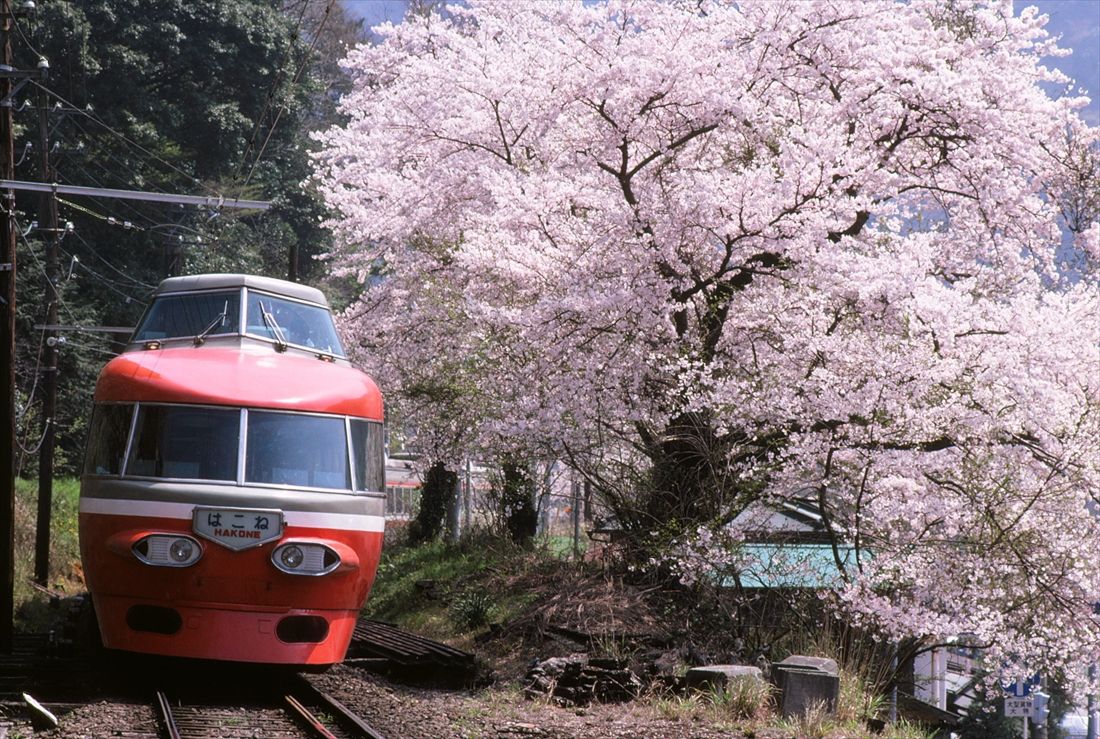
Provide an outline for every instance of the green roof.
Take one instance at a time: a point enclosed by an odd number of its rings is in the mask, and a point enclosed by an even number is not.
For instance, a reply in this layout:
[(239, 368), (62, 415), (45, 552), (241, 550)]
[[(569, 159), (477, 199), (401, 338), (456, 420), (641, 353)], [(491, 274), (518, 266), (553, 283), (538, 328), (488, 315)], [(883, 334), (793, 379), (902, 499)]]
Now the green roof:
[[(746, 543), (741, 546), (742, 559), (745, 563), (738, 576), (741, 586), (747, 588), (793, 588), (820, 589), (836, 587), (841, 584), (842, 579), (837, 567), (832, 544), (790, 543)], [(855, 547), (840, 545), (836, 550), (845, 568), (854, 568), (856, 564), (856, 552)], [(726, 577), (722, 584), (728, 586), (736, 584), (732, 577)]]

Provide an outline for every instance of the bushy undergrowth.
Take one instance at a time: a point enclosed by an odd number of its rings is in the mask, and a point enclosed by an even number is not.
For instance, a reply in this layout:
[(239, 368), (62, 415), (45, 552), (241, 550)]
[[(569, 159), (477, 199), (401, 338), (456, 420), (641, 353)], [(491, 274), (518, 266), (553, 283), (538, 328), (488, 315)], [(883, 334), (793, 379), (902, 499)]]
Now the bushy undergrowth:
[[(49, 608), (50, 596), (33, 586), (34, 572), (38, 487), (37, 480), (16, 479), (15, 522), (14, 546), (15, 554), (15, 581), (16, 629), (23, 631), (39, 631), (44, 629), (53, 618)], [(52, 492), (49, 574), (46, 585), (49, 590), (60, 595), (73, 595), (84, 589), (80, 559), (78, 534), (79, 480), (72, 478), (60, 478), (53, 481)]]
[(514, 616), (533, 597), (529, 591), (501, 589), (492, 584), (507, 576), (515, 576), (561, 566), (561, 560), (544, 547), (521, 548), (485, 535), (474, 535), (457, 544), (449, 544), (437, 541), (414, 547), (400, 544), (384, 548), (375, 582), (364, 610), (368, 617), (391, 622), (430, 636), (460, 638), (491, 623), (500, 623)]
[[(741, 639), (740, 659), (778, 659), (793, 653), (836, 659), (841, 672), (841, 691), (835, 713), (816, 711), (798, 720), (783, 720), (777, 713), (771, 684), (739, 680), (725, 690), (679, 693), (653, 685), (641, 699), (666, 719), (705, 724), (740, 734), (797, 737), (870, 737), (875, 724), (886, 739), (922, 739), (927, 733), (903, 722), (882, 728), (887, 708), (882, 690), (889, 677), (882, 672), (882, 655), (871, 640), (822, 618), (820, 610), (803, 608), (802, 617), (815, 628), (789, 624), (784, 628), (747, 627), (732, 616), (760, 615), (751, 609), (723, 609), (692, 601), (690, 592), (666, 589), (664, 599), (651, 600), (658, 587), (652, 583), (633, 588), (603, 564), (571, 561), (566, 548), (545, 544), (523, 549), (483, 534), (455, 545), (434, 542), (417, 547), (391, 546), (385, 551), (366, 614), (487, 654), (494, 651), (517, 658), (545, 657), (537, 641), (524, 641), (553, 623), (589, 636), (588, 652), (591, 657), (612, 657), (629, 662), (638, 656), (639, 645), (622, 635), (663, 633), (688, 643), (716, 648)], [(474, 646), (474, 635), (498, 636)]]

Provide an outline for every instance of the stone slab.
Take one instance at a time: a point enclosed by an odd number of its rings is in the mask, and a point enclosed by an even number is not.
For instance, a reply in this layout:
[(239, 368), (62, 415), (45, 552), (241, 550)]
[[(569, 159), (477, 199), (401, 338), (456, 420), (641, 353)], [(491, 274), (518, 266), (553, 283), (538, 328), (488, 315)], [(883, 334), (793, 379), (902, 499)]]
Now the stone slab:
[(685, 677), (685, 687), (702, 690), (709, 689), (723, 689), (734, 681), (743, 679), (764, 682), (761, 670), (757, 666), (741, 665), (709, 665), (690, 668)]
[(822, 710), (831, 715), (835, 713), (839, 694), (840, 681), (838, 676), (816, 669), (805, 669), (777, 664), (773, 670), (772, 678), (778, 689), (778, 705), (781, 715), (785, 718), (795, 718), (804, 716), (815, 710)]

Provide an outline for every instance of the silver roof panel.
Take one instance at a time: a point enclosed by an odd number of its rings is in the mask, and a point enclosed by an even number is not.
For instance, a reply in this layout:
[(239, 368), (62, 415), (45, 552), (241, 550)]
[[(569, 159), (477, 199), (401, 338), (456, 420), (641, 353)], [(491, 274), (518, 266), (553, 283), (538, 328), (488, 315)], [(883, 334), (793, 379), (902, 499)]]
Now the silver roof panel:
[(303, 301), (307, 301), (325, 306), (329, 305), (325, 295), (316, 288), (275, 278), (246, 274), (215, 273), (175, 277), (164, 279), (155, 291), (154, 296), (163, 294), (247, 287)]

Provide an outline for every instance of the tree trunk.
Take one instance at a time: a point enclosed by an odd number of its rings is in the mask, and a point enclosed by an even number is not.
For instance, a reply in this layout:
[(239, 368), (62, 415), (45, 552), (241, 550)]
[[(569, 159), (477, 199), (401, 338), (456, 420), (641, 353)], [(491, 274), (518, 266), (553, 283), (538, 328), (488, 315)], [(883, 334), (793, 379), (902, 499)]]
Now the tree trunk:
[(421, 489), (420, 503), (416, 517), (409, 527), (409, 544), (416, 545), (436, 540), (442, 531), (447, 512), (453, 498), (457, 481), (457, 473), (447, 469), (443, 463), (437, 462), (428, 471)]
[(510, 539), (517, 544), (526, 545), (534, 538), (537, 528), (537, 514), (535, 506), (536, 485), (528, 465), (510, 460), (502, 463), (502, 471), (504, 479), (501, 497), (501, 510), (506, 531)]

